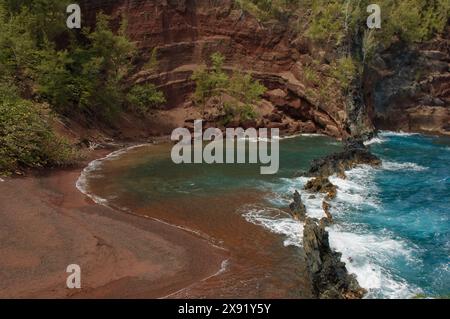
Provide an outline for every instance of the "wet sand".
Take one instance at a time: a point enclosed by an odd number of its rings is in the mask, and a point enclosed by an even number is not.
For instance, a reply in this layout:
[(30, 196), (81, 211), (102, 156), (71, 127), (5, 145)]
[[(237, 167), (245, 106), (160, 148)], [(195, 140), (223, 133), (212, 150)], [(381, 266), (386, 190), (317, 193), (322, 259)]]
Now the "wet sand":
[[(19, 178), (9, 178), (0, 183), (0, 298), (160, 298), (170, 296), (181, 290), (216, 274), (221, 268), (222, 262), (228, 258), (228, 253), (215, 247), (204, 239), (175, 227), (153, 220), (126, 214), (101, 205), (97, 205), (76, 189), (75, 184), (83, 167), (74, 169), (58, 171), (38, 176)], [(66, 286), (67, 273), (65, 268), (70, 264), (80, 264), (82, 290), (69, 290)], [(108, 152), (98, 151), (94, 157), (103, 157)]]

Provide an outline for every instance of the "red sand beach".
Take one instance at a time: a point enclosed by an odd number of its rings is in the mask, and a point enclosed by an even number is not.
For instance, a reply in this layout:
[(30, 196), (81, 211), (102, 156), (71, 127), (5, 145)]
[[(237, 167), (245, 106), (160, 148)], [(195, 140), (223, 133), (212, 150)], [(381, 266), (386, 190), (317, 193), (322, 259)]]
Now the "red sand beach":
[[(213, 246), (205, 240), (183, 230), (153, 220), (125, 214), (94, 203), (78, 191), (75, 185), (82, 168), (51, 172), (43, 175), (20, 178), (9, 178), (0, 183), (0, 298), (159, 298), (167, 296), (218, 272), (227, 253)], [(70, 264), (80, 264), (82, 290), (71, 290), (66, 287), (66, 267)], [(95, 157), (105, 156), (106, 151), (96, 152)]]

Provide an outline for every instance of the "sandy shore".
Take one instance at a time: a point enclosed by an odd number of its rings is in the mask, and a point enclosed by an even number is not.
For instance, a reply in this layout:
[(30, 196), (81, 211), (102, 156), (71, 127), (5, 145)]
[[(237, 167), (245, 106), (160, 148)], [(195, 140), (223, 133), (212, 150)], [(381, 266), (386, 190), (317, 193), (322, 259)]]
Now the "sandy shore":
[[(203, 239), (177, 228), (152, 220), (125, 214), (94, 203), (76, 189), (75, 184), (83, 167), (79, 168), (54, 172), (39, 176), (20, 178), (9, 178), (0, 182), (0, 298), (157, 298), (164, 297), (215, 274), (219, 271), (222, 261), (227, 258), (226, 253)], [(70, 264), (77, 264), (81, 266), (82, 290), (69, 290), (66, 286), (67, 273), (65, 268)], [(106, 155), (106, 151), (99, 151), (94, 156), (99, 157)]]

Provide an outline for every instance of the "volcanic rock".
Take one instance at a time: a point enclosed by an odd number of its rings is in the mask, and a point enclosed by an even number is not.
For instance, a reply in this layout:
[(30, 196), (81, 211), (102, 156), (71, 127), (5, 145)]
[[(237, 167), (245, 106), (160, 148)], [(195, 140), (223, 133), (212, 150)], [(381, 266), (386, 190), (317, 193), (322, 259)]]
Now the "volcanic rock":
[(373, 166), (377, 166), (381, 165), (381, 160), (370, 152), (370, 150), (366, 147), (361, 139), (350, 139), (345, 142), (343, 152), (335, 153), (325, 157), (325, 158), (313, 161), (310, 169), (308, 175), (318, 177), (331, 176), (335, 174), (344, 175), (346, 170), (350, 170), (358, 165), (364, 164)]
[(294, 201), (290, 204), (290, 208), (291, 214), (294, 219), (302, 221), (305, 220), (306, 216), (306, 208), (302, 201), (300, 193), (297, 191), (295, 191), (294, 196)]
[(348, 273), (344, 263), (341, 260), (341, 254), (332, 250), (329, 244), (328, 233), (325, 229), (324, 223), (311, 218), (307, 218), (304, 228), (303, 239), (303, 245), (307, 260), (308, 269), (310, 273), (313, 291), (316, 297), (323, 299), (358, 299), (363, 297), (366, 291), (360, 287), (354, 275)]

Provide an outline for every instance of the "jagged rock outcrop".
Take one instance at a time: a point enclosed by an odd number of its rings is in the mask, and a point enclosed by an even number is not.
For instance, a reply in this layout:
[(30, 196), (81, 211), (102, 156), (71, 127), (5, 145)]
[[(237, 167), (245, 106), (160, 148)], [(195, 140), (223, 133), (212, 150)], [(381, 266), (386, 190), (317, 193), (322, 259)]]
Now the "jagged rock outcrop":
[(325, 225), (333, 223), (333, 217), (330, 211), (331, 206), (330, 205), (328, 202), (324, 201), (323, 201), (322, 205), (322, 209), (323, 209), (326, 216)]
[(310, 169), (308, 173), (309, 176), (320, 177), (328, 177), (337, 174), (345, 177), (345, 171), (353, 168), (359, 165), (364, 164), (373, 166), (377, 166), (381, 165), (381, 160), (370, 152), (370, 150), (366, 147), (361, 139), (350, 139), (344, 142), (344, 150), (341, 152), (332, 154), (324, 158), (313, 161)]
[(307, 183), (304, 188), (307, 191), (315, 193), (326, 193), (328, 199), (332, 199), (336, 197), (337, 191), (337, 190), (336, 186), (331, 183), (328, 177), (324, 176), (319, 176), (315, 178), (314, 178), (307, 182)]
[(306, 208), (302, 201), (300, 193), (297, 191), (295, 191), (293, 199), (295, 200), (290, 204), (289, 209), (290, 207), (290, 212), (293, 218), (300, 221), (304, 221), (306, 217)]
[(341, 254), (332, 250), (329, 244), (328, 233), (325, 229), (324, 223), (311, 218), (307, 218), (305, 223), (303, 237), (303, 245), (307, 260), (308, 268), (310, 272), (313, 290), (316, 297), (323, 299), (355, 299), (362, 298), (366, 291), (360, 287), (354, 275), (349, 274), (345, 266), (345, 263), (341, 262)]

